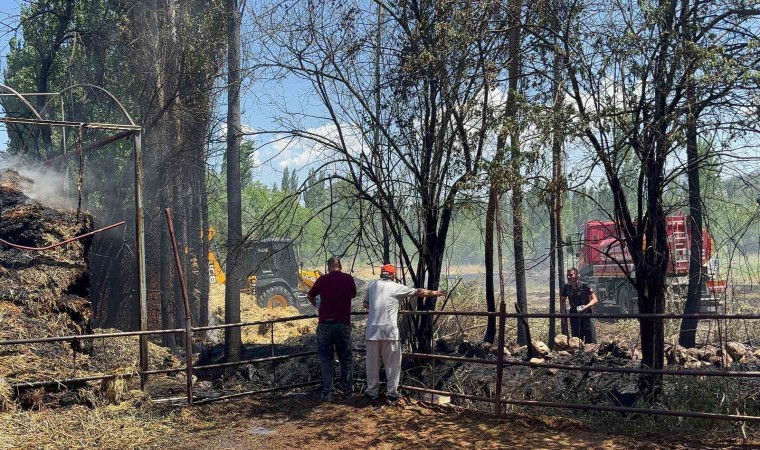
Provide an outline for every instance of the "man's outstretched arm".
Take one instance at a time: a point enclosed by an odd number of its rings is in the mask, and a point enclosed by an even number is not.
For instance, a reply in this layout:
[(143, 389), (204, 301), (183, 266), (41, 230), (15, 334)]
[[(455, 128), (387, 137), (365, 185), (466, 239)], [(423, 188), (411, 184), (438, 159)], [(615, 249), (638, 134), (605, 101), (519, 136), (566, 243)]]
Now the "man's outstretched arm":
[(410, 297), (434, 297), (443, 296), (447, 295), (447, 291), (443, 290), (429, 290), (421, 288), (417, 288), (414, 292)]

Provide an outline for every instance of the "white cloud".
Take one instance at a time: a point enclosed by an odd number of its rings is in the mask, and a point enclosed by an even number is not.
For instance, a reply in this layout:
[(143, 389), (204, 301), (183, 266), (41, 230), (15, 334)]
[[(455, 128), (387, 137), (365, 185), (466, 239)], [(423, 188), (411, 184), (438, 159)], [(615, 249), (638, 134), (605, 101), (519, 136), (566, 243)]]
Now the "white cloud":
[(276, 163), (280, 168), (289, 167), (299, 170), (314, 164), (322, 164), (336, 159), (337, 154), (342, 152), (335, 149), (344, 146), (347, 153), (355, 156), (368, 150), (358, 127), (341, 123), (340, 128), (334, 124), (330, 123), (305, 130), (304, 136), (289, 138), (280, 138), (271, 144), (277, 155), (275, 159)]

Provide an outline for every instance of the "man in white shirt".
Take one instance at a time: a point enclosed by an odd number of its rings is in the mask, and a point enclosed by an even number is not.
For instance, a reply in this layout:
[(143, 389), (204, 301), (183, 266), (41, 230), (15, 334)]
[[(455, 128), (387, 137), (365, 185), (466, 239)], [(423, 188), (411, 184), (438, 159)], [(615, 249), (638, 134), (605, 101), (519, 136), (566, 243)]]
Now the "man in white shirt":
[(386, 392), (386, 399), (388, 403), (395, 403), (398, 399), (398, 387), (400, 379), (402, 354), (399, 340), (398, 315), (400, 302), (403, 298), (412, 297), (433, 297), (446, 295), (446, 291), (434, 291), (418, 288), (411, 288), (395, 282), (395, 267), (391, 264), (386, 264), (381, 267), (380, 279), (373, 282), (367, 287), (363, 306), (369, 310), (365, 336), (367, 389), (365, 395), (374, 400), (378, 398), (379, 384), (379, 367), (381, 357), (385, 368), (387, 381)]

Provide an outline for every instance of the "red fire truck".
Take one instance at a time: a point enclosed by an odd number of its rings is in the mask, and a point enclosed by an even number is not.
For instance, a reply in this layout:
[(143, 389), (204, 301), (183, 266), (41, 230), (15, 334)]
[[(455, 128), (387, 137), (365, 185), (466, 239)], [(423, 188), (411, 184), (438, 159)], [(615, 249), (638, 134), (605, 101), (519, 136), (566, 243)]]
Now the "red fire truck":
[[(626, 273), (635, 274), (635, 270), (630, 256), (620, 236), (621, 232), (613, 221), (592, 220), (580, 225), (578, 235), (571, 240), (576, 250), (577, 264), (581, 281), (586, 282), (596, 293), (599, 302), (595, 310), (602, 313), (638, 313), (638, 296), (634, 286), (627, 280)], [(669, 291), (685, 301), (687, 291), (690, 253), (690, 234), (688, 224), (688, 216), (667, 216), (667, 234), (670, 259), (666, 273)], [(718, 311), (720, 300), (726, 290), (726, 281), (714, 279), (718, 269), (718, 260), (711, 259), (714, 248), (714, 242), (708, 233), (703, 230), (702, 264), (705, 282), (702, 287), (701, 312), (710, 313)]]

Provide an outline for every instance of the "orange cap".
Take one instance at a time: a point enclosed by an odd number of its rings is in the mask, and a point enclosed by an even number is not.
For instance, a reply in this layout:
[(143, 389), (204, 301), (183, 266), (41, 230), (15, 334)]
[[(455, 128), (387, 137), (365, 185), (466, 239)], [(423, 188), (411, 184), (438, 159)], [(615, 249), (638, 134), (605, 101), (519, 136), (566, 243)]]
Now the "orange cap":
[(393, 275), (393, 273), (394, 275), (396, 270), (394, 265), (390, 264), (386, 264), (381, 267), (381, 273), (384, 272), (386, 272)]

